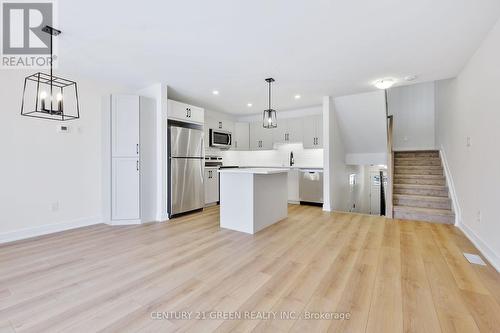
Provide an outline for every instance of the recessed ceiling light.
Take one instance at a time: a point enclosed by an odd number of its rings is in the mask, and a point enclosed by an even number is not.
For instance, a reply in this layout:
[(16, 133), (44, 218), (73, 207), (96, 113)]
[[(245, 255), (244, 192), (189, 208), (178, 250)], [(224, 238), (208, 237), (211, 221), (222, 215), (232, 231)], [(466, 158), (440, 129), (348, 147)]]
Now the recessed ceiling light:
[(300, 99), (301, 97), (301, 95), (297, 94), (293, 97), (296, 99)]
[(395, 84), (395, 80), (390, 78), (385, 78), (387, 79), (381, 79), (374, 82), (374, 86), (379, 89), (387, 89), (391, 87)]
[(416, 75), (409, 75), (405, 77), (404, 80), (407, 81), (412, 81), (416, 80), (418, 76)]
[(251, 103), (247, 103), (247, 107), (251, 107), (254, 105)]
[(213, 95), (219, 95), (219, 91), (215, 90), (212, 91)]

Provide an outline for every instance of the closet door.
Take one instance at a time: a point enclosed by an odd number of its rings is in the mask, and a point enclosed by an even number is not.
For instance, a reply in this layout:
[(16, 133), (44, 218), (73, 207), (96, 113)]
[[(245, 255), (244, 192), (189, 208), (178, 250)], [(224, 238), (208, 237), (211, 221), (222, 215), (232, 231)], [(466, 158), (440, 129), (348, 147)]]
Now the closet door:
[(112, 112), (111, 116), (112, 130), (112, 157), (137, 157), (139, 154), (139, 130), (140, 126), (139, 117), (139, 96), (129, 95), (113, 95), (112, 100)]

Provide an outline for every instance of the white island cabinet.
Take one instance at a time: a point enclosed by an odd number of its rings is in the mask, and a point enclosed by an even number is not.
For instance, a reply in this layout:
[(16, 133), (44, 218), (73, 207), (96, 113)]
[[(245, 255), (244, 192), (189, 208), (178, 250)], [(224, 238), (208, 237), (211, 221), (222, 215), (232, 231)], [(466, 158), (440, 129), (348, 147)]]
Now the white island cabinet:
[(252, 234), (286, 218), (287, 214), (288, 189), (287, 182), (288, 169), (246, 168), (226, 169), (219, 170), (220, 178), (220, 227), (224, 228)]

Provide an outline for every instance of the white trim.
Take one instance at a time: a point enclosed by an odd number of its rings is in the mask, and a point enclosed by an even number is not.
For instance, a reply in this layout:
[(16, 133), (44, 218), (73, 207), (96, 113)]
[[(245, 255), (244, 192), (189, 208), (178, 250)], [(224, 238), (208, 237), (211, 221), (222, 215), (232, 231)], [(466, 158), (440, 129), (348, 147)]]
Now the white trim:
[(481, 253), (498, 272), (500, 272), (500, 259), (488, 245), (482, 240), (466, 225), (461, 223), (457, 226), (475, 246)]
[(454, 213), (455, 213), (455, 226), (459, 226), (463, 223), (461, 217), (462, 215), (457, 194), (455, 188), (453, 178), (450, 170), (445, 151), (443, 145), (441, 145), (440, 150), (440, 154), (442, 163), (445, 174), (446, 181), (448, 186), (451, 199)]
[(138, 219), (132, 219), (128, 220), (112, 220), (105, 223), (111, 226), (130, 225), (137, 225), (142, 223), (142, 220)]
[(51, 224), (29, 228), (22, 229), (8, 232), (0, 234), (0, 244), (39, 236), (45, 235), (67, 230), (88, 226), (102, 223), (102, 217), (91, 217), (89, 218), (83, 218), (59, 223)]

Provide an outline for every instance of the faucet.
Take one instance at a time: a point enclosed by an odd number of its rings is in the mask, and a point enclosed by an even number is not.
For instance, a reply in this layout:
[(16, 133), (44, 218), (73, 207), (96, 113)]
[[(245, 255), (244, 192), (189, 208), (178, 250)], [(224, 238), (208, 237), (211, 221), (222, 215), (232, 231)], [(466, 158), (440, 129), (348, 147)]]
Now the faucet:
[(294, 160), (293, 151), (291, 151), (290, 154), (290, 158), (289, 162), (290, 166), (293, 166), (294, 164)]

